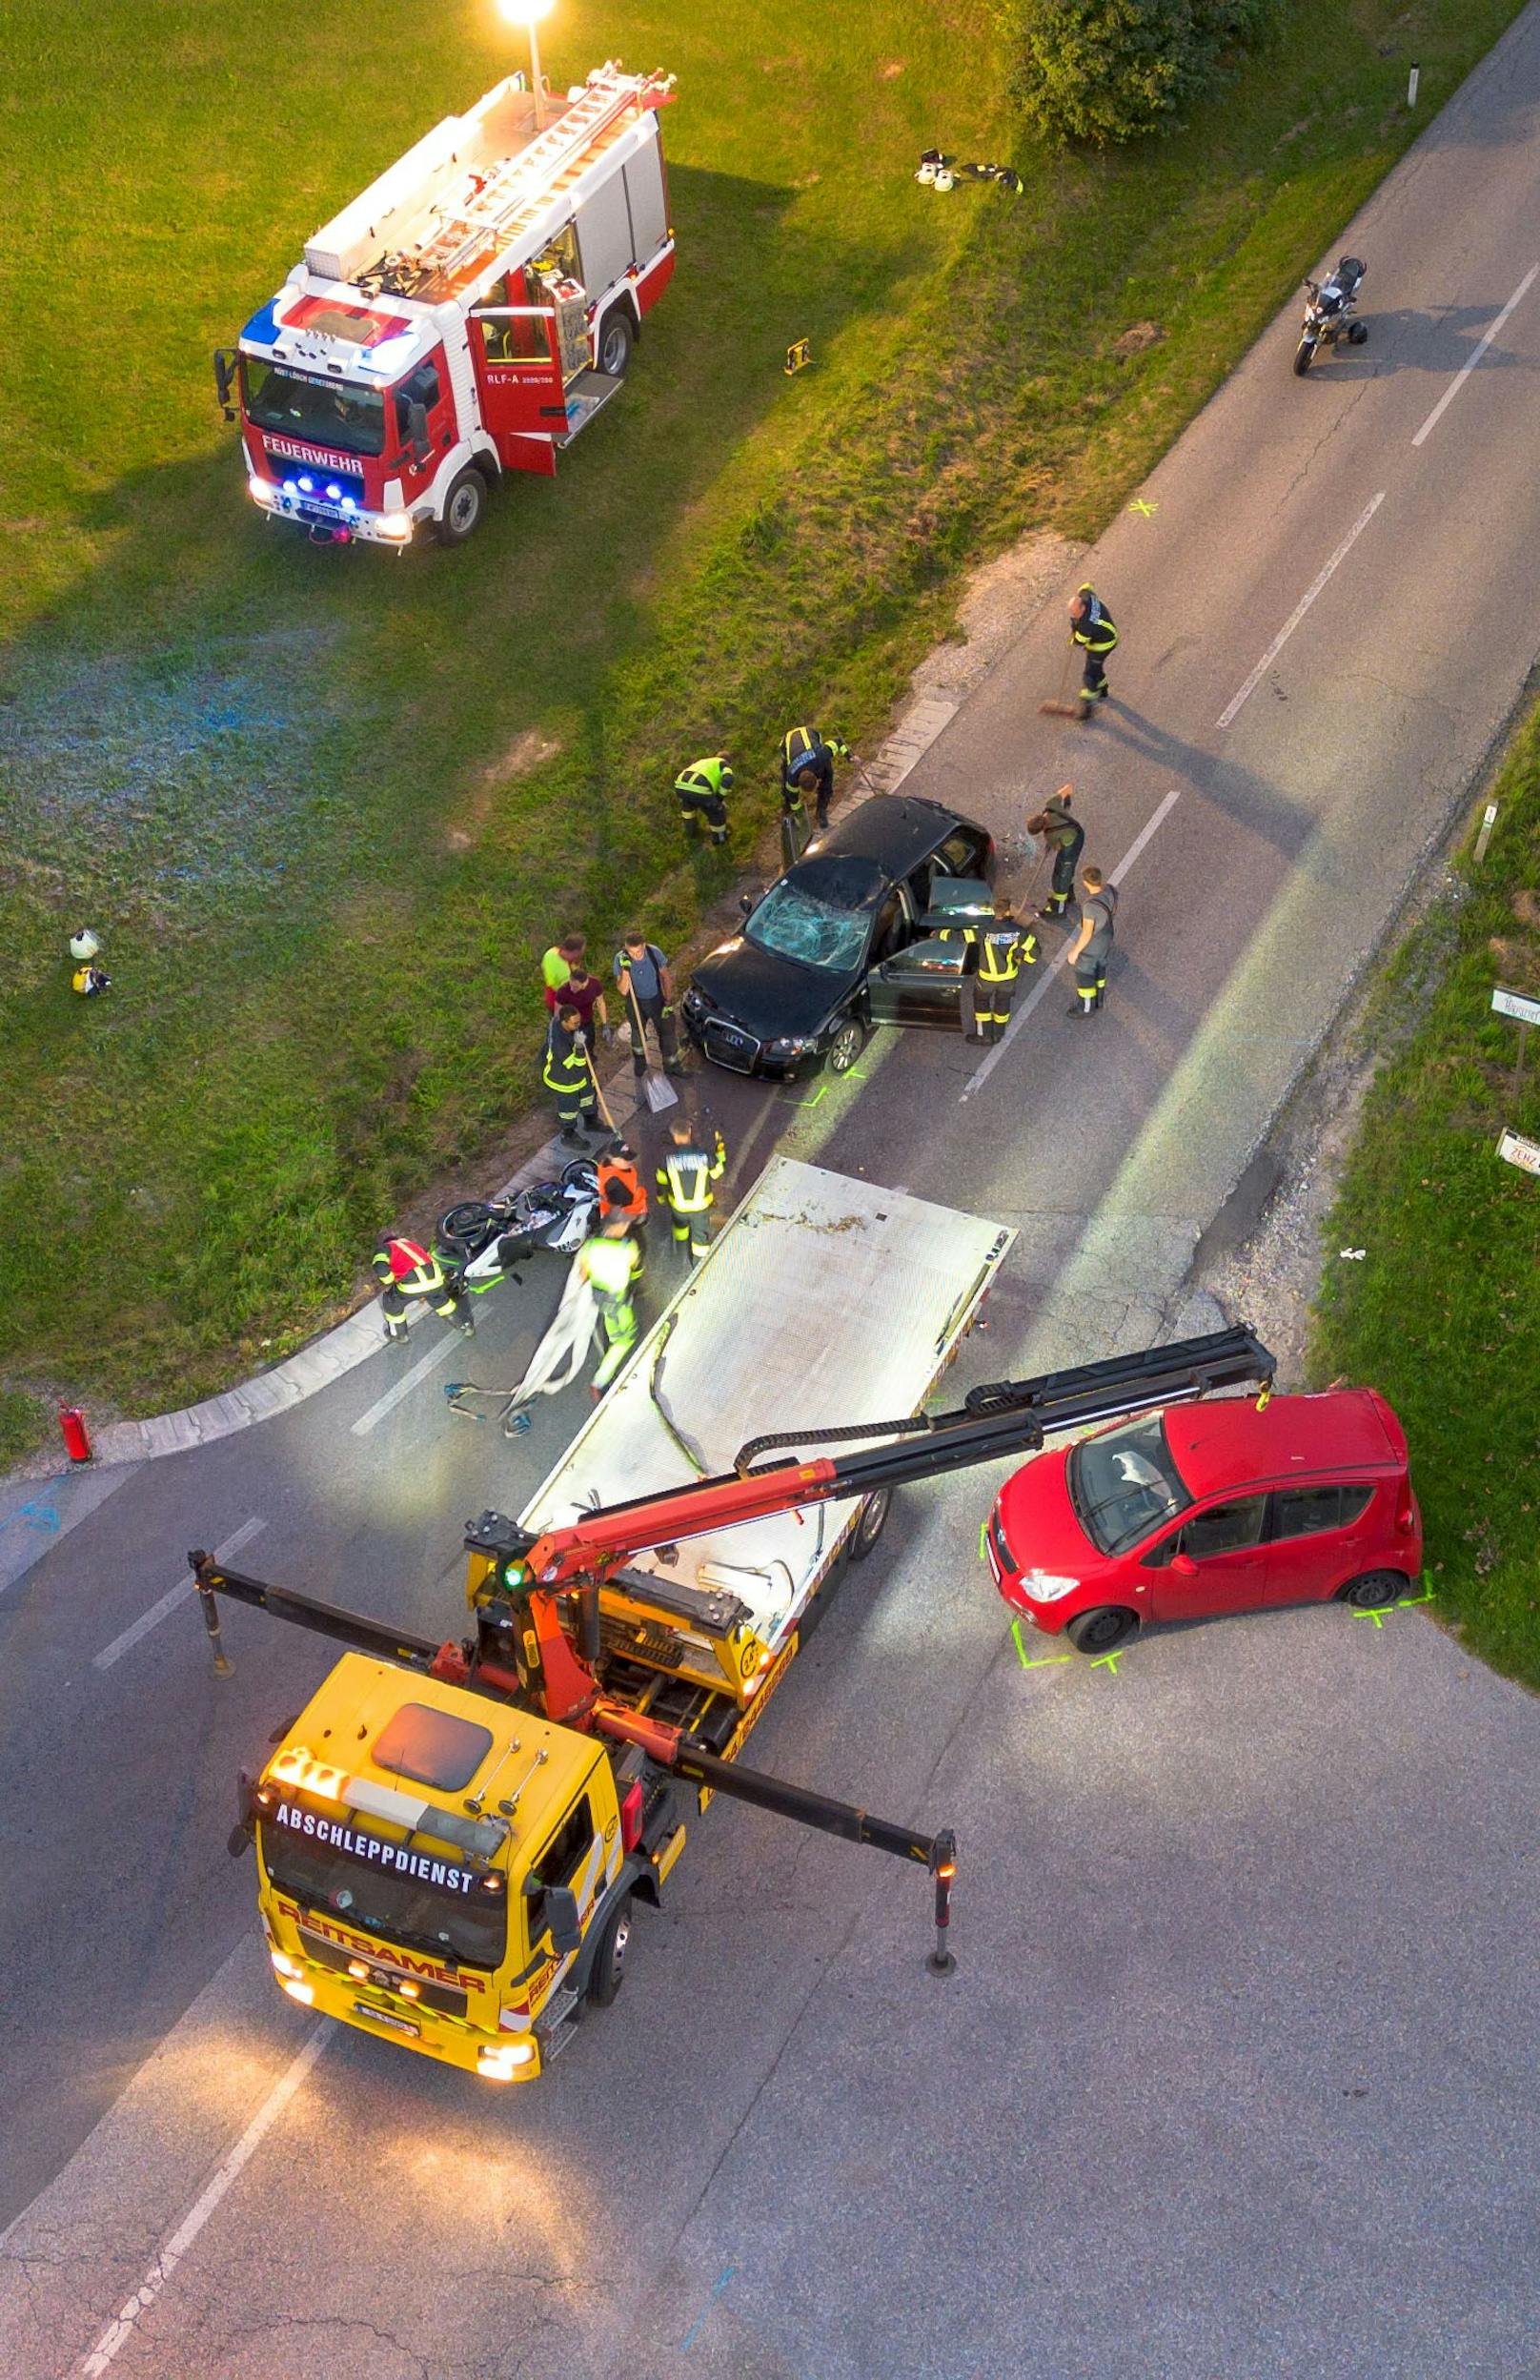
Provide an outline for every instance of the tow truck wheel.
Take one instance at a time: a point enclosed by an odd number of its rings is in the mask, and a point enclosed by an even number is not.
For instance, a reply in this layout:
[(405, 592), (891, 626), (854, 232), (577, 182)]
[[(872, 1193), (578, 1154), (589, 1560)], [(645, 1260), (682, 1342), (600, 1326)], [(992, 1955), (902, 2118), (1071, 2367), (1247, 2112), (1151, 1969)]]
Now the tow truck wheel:
[(839, 1028), (829, 1048), (828, 1064), (831, 1071), (837, 1075), (844, 1075), (854, 1067), (864, 1045), (865, 1031), (859, 1020), (849, 1017)]
[(854, 1563), (865, 1558), (874, 1548), (886, 1522), (892, 1500), (892, 1489), (883, 1489), (876, 1492), (864, 1499), (851, 1537), (848, 1558)]
[(1101, 1607), (1080, 1615), (1067, 1625), (1065, 1632), (1077, 1652), (1090, 1656), (1098, 1656), (1109, 1652), (1132, 1634), (1138, 1623), (1136, 1614), (1127, 1608)]
[(631, 1897), (628, 1893), (604, 1923), (588, 1982), (588, 1999), (593, 2005), (602, 2007), (612, 2004), (620, 1989), (632, 1925)]
[(629, 364), (635, 336), (631, 317), (623, 304), (616, 304), (606, 316), (600, 328), (598, 345), (598, 370), (617, 379), (623, 376)]
[(487, 504), (487, 482), (476, 465), (467, 465), (456, 477), (450, 487), (436, 532), (439, 542), (450, 547), (466, 541), (480, 524)]
[(1355, 1609), (1367, 1611), (1385, 1608), (1393, 1603), (1406, 1592), (1408, 1583), (1403, 1574), (1386, 1570), (1363, 1575), (1348, 1583), (1340, 1592), (1340, 1598)]

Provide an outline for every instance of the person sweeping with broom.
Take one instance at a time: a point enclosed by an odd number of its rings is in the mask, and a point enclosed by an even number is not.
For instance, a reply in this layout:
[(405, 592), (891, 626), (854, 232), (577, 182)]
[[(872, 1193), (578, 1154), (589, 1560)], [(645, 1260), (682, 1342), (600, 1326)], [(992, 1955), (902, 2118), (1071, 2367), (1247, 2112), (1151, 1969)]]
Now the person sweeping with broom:
[(1089, 719), (1097, 702), (1107, 698), (1109, 690), (1105, 671), (1105, 658), (1120, 641), (1117, 629), (1109, 612), (1089, 582), (1084, 582), (1069, 602), (1071, 654), (1079, 647), (1084, 654), (1082, 690), (1078, 702), (1072, 705), (1061, 698), (1041, 702), (1039, 708), (1041, 714)]
[[(615, 956), (614, 970), (619, 996), (630, 1025), (633, 1069), (638, 1086), (647, 1075), (646, 1026), (650, 1023), (656, 1035), (664, 1073), (675, 1077), (685, 1071), (679, 1059), (673, 1010), (675, 995), (668, 961), (659, 947), (650, 943), (639, 929), (631, 929), (624, 935), (622, 947)], [(666, 1104), (649, 1097), (650, 1107)]]

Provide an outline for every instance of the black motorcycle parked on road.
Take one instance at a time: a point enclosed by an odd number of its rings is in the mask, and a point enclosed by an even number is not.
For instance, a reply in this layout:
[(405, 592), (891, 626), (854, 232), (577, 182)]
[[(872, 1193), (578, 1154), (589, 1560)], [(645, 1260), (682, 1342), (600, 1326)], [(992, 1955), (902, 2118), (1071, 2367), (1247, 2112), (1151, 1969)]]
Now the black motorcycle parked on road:
[(1307, 277), (1305, 286), (1309, 295), (1293, 363), (1294, 375), (1305, 376), (1321, 345), (1333, 348), (1345, 335), (1351, 345), (1362, 345), (1368, 336), (1367, 324), (1356, 317), (1356, 294), (1367, 269), (1363, 259), (1344, 255), (1333, 274), (1322, 284)]

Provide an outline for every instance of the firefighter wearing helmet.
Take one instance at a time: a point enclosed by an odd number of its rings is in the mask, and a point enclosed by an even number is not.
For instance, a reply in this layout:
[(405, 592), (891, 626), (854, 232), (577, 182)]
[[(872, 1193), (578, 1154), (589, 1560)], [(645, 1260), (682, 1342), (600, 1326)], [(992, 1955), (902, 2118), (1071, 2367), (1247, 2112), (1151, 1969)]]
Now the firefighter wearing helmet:
[(424, 1301), (433, 1312), (455, 1321), (466, 1336), (474, 1332), (474, 1322), (469, 1313), (461, 1313), (458, 1288), (450, 1282), (437, 1256), (415, 1240), (398, 1236), (388, 1239), (374, 1255), (372, 1268), (379, 1284), (386, 1340), (404, 1339), (408, 1333), (410, 1307)]

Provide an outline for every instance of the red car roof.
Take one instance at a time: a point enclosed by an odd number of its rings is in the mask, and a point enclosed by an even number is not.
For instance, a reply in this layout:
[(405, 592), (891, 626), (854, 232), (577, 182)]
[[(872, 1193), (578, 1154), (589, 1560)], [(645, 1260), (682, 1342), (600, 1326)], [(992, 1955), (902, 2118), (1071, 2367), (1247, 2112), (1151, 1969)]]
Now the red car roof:
[(1229, 1488), (1284, 1479), (1293, 1473), (1406, 1466), (1406, 1446), (1398, 1425), (1377, 1393), (1368, 1390), (1338, 1390), (1312, 1395), (1278, 1395), (1259, 1414), (1251, 1398), (1220, 1399), (1166, 1408), (1164, 1418), (1167, 1441), (1179, 1471), (1193, 1496), (1198, 1499)]

